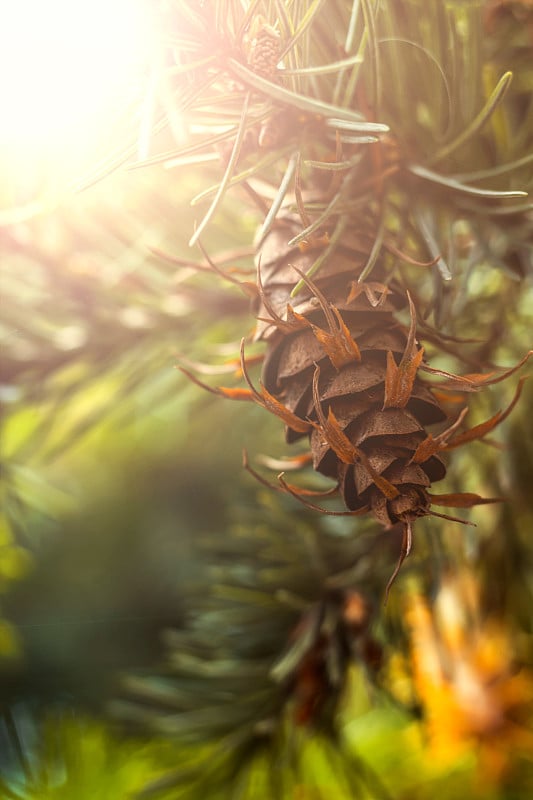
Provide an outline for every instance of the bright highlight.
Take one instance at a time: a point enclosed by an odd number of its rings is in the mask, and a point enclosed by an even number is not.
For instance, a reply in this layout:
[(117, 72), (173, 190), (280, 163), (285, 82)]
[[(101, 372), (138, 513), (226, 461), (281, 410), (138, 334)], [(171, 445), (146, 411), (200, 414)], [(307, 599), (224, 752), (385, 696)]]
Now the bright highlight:
[(20, 145), (65, 138), (69, 135), (83, 134), (83, 126), (98, 124), (95, 118), (115, 102), (127, 99), (137, 69), (148, 53), (147, 21), (143, 12), (143, 4), (135, 0), (14, 0), (0, 5), (0, 79), (2, 107), (1, 141), (17, 140)]

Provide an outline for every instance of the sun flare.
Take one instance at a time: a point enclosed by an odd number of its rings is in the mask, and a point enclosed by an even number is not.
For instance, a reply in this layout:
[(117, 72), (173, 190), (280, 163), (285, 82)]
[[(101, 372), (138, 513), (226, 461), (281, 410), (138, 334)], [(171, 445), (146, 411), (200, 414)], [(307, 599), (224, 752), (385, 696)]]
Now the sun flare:
[[(142, 95), (142, 77), (150, 56), (151, 36), (149, 4), (143, 0), (20, 0), (0, 4), (0, 91), (2, 99), (2, 121), (0, 128), (3, 172), (15, 162), (24, 162), (32, 170), (61, 169), (62, 161), (71, 165), (94, 146), (95, 141), (109, 136), (117, 116)], [(43, 164), (48, 160), (54, 162), (53, 166)]]
[(3, 88), (2, 94), (3, 114), (2, 135), (29, 141), (59, 135), (66, 129), (87, 121), (121, 91), (126, 89), (136, 69), (145, 56), (146, 45), (142, 3), (134, 0), (31, 0), (18, 0), (4, 5), (0, 15), (0, 65)]

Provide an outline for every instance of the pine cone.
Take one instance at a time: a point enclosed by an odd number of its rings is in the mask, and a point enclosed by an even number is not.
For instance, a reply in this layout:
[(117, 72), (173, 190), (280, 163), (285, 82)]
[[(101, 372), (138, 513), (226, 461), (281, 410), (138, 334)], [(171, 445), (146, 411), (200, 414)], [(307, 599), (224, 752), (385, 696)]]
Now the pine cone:
[[(414, 341), (414, 310), (411, 303), (412, 324), (409, 332), (395, 320), (394, 312), (407, 305), (408, 296), (400, 287), (375, 281), (358, 284), (356, 279), (366, 260), (364, 241), (359, 243), (356, 236), (348, 237), (319, 272), (316, 283), (305, 279), (306, 287), (291, 306), (289, 297), (299, 273), (307, 273), (317, 253), (286, 249), (285, 242), (298, 233), (297, 220), (285, 217), (283, 223), (274, 228), (260, 248), (260, 277), (263, 291), (256, 336), (268, 343), (263, 374), (264, 388), (304, 423), (308, 421), (314, 469), (337, 481), (348, 510), (370, 510), (381, 523), (388, 526), (426, 514), (430, 504), (426, 488), (445, 476), (445, 466), (437, 454), (417, 464), (416, 449), (427, 436), (425, 427), (446, 420), (446, 415), (428, 387), (416, 374), (423, 352)], [(301, 427), (285, 426), (288, 443), (306, 435)]]
[[(448, 418), (431, 388), (418, 374), (419, 367), (432, 371), (423, 361), (423, 348), (416, 343), (416, 311), (408, 292), (393, 281), (380, 281), (379, 264), (375, 267), (371, 281), (357, 281), (368, 259), (368, 235), (359, 230), (345, 233), (332, 256), (321, 266), (315, 281), (306, 276), (316, 259), (316, 246), (323, 246), (329, 239), (326, 231), (308, 246), (287, 245), (301, 230), (301, 221), (297, 215), (285, 214), (280, 216), (258, 249), (258, 321), (255, 338), (267, 342), (261, 393), (251, 387), (254, 400), (284, 419), (288, 444), (308, 435), (314, 469), (336, 482), (347, 509), (355, 514), (369, 512), (387, 529), (399, 523), (403, 526), (403, 542), (399, 562), (389, 582), (387, 591), (411, 547), (413, 520), (429, 514), (455, 519), (431, 510), (431, 504), (464, 507), (494, 501), (471, 493), (435, 496), (428, 493), (432, 483), (445, 477), (446, 469), (439, 453), (485, 435), (504, 419), (518, 399), (523, 380), (508, 408), (485, 422), (457, 435), (456, 431), (467, 409), (448, 427), (435, 437), (425, 429)], [(464, 379), (449, 374), (447, 387), (471, 391), (508, 376), (516, 367), (496, 376), (471, 376)], [(410, 328), (398, 323), (395, 312), (409, 307)], [(299, 278), (304, 286), (291, 304), (291, 293)]]
[(247, 59), (250, 68), (257, 74), (267, 79), (275, 79), (277, 65), (280, 55), (280, 34), (270, 25), (266, 21), (261, 15), (257, 15), (253, 21), (249, 35), (249, 45)]
[[(258, 391), (249, 377), (242, 343), (240, 364), (249, 389), (207, 386), (182, 366), (181, 370), (200, 386), (227, 399), (254, 401), (284, 421), (288, 444), (308, 435), (314, 470), (333, 479), (350, 515), (369, 512), (387, 529), (400, 524), (404, 533), (398, 563), (387, 585), (387, 593), (412, 545), (412, 523), (416, 518), (431, 515), (467, 524), (465, 520), (433, 511), (431, 505), (467, 508), (480, 504), (500, 502), (502, 498), (484, 498), (474, 493), (430, 494), (431, 485), (447, 474), (440, 453), (484, 437), (506, 418), (518, 400), (526, 378), (522, 378), (508, 407), (469, 429), (457, 432), (468, 409), (464, 407), (456, 419), (435, 436), (425, 428), (446, 421), (447, 415), (430, 386), (418, 375), (419, 369), (444, 377), (438, 391), (474, 392), (511, 375), (533, 355), (532, 349), (517, 364), (507, 369), (461, 377), (433, 369), (423, 361), (424, 350), (416, 341), (416, 311), (408, 291), (389, 278), (387, 282), (380, 274), (383, 265), (375, 264), (372, 281), (357, 280), (368, 262), (369, 242), (375, 239), (360, 227), (343, 234), (342, 241), (322, 264), (315, 281), (309, 277), (316, 263), (316, 250), (329, 244), (329, 231), (316, 232), (310, 243), (291, 245), (301, 232), (301, 217), (282, 212), (257, 248), (257, 325), (254, 339), (266, 342), (262, 385)], [(396, 311), (409, 307), (409, 328), (396, 321)], [(298, 497), (299, 491), (279, 477), (283, 489)], [(296, 280), (303, 289), (295, 293)], [(246, 463), (250, 472), (263, 481)]]

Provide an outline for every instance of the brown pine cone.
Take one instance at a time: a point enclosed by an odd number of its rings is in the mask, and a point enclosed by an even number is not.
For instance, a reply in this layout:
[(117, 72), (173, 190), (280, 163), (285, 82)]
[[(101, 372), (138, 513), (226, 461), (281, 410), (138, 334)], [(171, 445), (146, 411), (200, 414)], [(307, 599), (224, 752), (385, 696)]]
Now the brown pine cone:
[[(402, 550), (389, 587), (411, 547), (413, 520), (429, 514), (455, 519), (431, 510), (431, 504), (464, 507), (494, 501), (471, 493), (437, 496), (428, 494), (432, 483), (445, 477), (446, 469), (439, 453), (486, 435), (508, 414), (518, 399), (523, 379), (509, 408), (468, 431), (456, 433), (467, 409), (453, 423), (434, 437), (425, 428), (446, 421), (447, 415), (428, 384), (417, 374), (420, 367), (432, 371), (423, 361), (423, 348), (416, 343), (416, 313), (408, 292), (394, 282), (381, 282), (377, 264), (370, 281), (357, 281), (368, 259), (368, 238), (359, 232), (345, 234), (335, 251), (321, 267), (313, 281), (307, 275), (316, 259), (316, 248), (328, 243), (327, 233), (304, 247), (287, 245), (302, 230), (299, 216), (286, 214), (279, 218), (257, 250), (259, 298), (255, 339), (267, 342), (261, 392), (253, 391), (253, 399), (283, 419), (289, 444), (308, 435), (314, 469), (335, 481), (346, 506), (352, 513), (370, 512), (387, 529), (400, 522), (404, 530)], [(503, 379), (520, 365), (495, 376), (448, 376), (448, 387), (472, 392), (487, 384)], [(410, 328), (399, 324), (394, 313), (409, 306)], [(291, 299), (291, 293), (299, 279), (304, 288)]]
[[(303, 421), (311, 421), (309, 435), (314, 469), (337, 481), (348, 510), (369, 509), (379, 521), (387, 526), (425, 514), (430, 505), (426, 490), (431, 483), (444, 477), (446, 467), (436, 454), (420, 464), (413, 461), (418, 446), (426, 437), (426, 426), (446, 420), (446, 415), (430, 390), (415, 373), (422, 353), (414, 340), (414, 319), (409, 332), (395, 320), (394, 312), (407, 304), (407, 295), (399, 288), (374, 281), (357, 285), (357, 276), (365, 262), (365, 251), (355, 240), (347, 246), (346, 239), (320, 271), (315, 282), (309, 282), (291, 304), (290, 294), (301, 273), (307, 273), (317, 252), (286, 251), (285, 242), (298, 233), (297, 222), (286, 219), (269, 234), (260, 251), (260, 278), (262, 286), (262, 299), (256, 337), (269, 342), (263, 372), (264, 388)], [(392, 376), (405, 355), (415, 364), (404, 375), (404, 385), (391, 386)], [(291, 442), (305, 435), (288, 424), (286, 428), (287, 441)], [(273, 315), (294, 326), (292, 332), (275, 319), (270, 323)], [(334, 435), (337, 429), (343, 433), (339, 442)]]
[[(257, 390), (250, 381), (242, 349), (242, 370), (250, 389), (210, 388), (183, 370), (204, 388), (231, 399), (254, 401), (284, 420), (288, 444), (308, 435), (314, 469), (334, 480), (350, 514), (370, 513), (387, 529), (399, 523), (404, 529), (400, 558), (388, 585), (389, 589), (411, 547), (413, 520), (429, 514), (461, 522), (465, 521), (433, 511), (431, 505), (467, 508), (500, 500), (467, 493), (433, 495), (429, 491), (432, 483), (442, 479), (447, 471), (439, 454), (484, 436), (504, 420), (519, 399), (523, 378), (508, 408), (468, 430), (458, 432), (467, 409), (435, 436), (425, 429), (446, 421), (447, 415), (429, 384), (420, 377), (419, 370), (434, 371), (423, 360), (423, 348), (416, 342), (416, 312), (409, 293), (395, 282), (380, 275), (380, 264), (375, 265), (371, 280), (357, 281), (367, 262), (373, 238), (359, 229), (346, 233), (312, 280), (309, 276), (320, 248), (328, 246), (328, 232), (316, 233), (310, 243), (291, 245), (302, 229), (300, 216), (282, 213), (257, 249), (258, 279), (257, 325), (254, 339), (266, 342), (261, 389)], [(532, 354), (531, 350), (518, 364), (506, 370), (460, 377), (436, 371), (444, 380), (438, 389), (471, 392), (502, 380), (519, 368)], [(396, 311), (409, 308), (410, 327), (398, 323)], [(298, 492), (280, 479), (283, 487), (294, 495)], [(293, 292), (298, 283), (304, 288)]]

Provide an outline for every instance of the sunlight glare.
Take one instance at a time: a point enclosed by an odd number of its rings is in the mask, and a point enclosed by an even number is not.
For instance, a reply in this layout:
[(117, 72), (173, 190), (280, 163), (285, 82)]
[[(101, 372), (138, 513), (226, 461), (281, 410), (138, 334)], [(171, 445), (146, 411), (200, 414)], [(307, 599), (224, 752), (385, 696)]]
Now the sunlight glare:
[(132, 76), (147, 54), (148, 46), (143, 4), (138, 0), (18, 0), (0, 5), (0, 80), (2, 104), (2, 120), (0, 134), (2, 141), (17, 140), (21, 145), (81, 133), (84, 125), (92, 124), (95, 116), (105, 111), (109, 104), (130, 90)]

